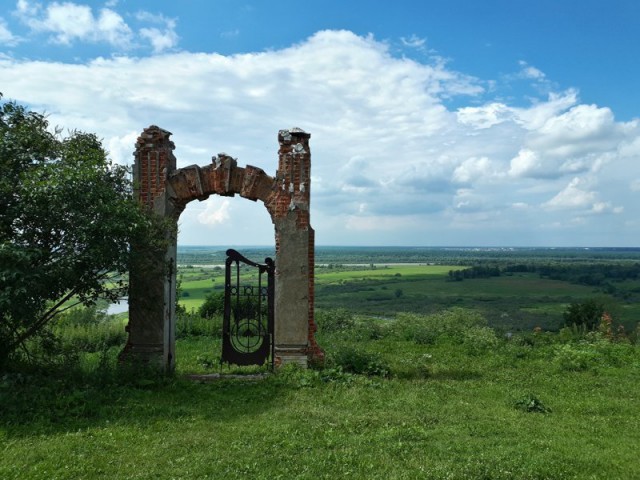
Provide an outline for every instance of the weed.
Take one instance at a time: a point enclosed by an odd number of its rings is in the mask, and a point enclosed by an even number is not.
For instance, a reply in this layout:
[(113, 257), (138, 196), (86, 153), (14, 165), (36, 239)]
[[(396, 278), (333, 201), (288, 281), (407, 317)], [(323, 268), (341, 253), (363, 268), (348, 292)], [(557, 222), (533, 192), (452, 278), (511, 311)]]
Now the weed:
[(520, 410), (529, 413), (550, 413), (551, 409), (544, 404), (538, 397), (532, 394), (527, 394), (516, 401), (514, 404), (515, 407)]

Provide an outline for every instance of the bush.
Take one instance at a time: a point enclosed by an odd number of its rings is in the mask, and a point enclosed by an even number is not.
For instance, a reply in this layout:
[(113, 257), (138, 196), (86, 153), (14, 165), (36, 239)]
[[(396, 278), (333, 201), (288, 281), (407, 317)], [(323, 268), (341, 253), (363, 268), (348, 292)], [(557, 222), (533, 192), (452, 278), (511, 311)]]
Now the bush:
[(210, 318), (216, 315), (224, 315), (224, 292), (212, 292), (206, 296), (204, 303), (200, 307), (198, 311), (199, 316), (203, 318)]
[(192, 309), (191, 312), (184, 312), (178, 313), (176, 325), (176, 338), (183, 338), (191, 336), (210, 336), (216, 338), (222, 338), (222, 327), (223, 319), (222, 314), (215, 314), (210, 317), (204, 318)]
[(475, 328), (487, 327), (487, 321), (482, 315), (476, 312), (460, 308), (454, 308), (427, 316), (409, 313), (398, 314), (394, 325), (394, 333), (400, 338), (407, 340), (412, 340), (419, 344), (433, 344), (437, 342), (446, 342), (458, 344), (463, 344), (469, 336), (467, 332)]
[(463, 344), (468, 352), (475, 355), (481, 354), (491, 350), (497, 348), (500, 342), (493, 329), (486, 327), (473, 327), (463, 332)]
[(326, 310), (317, 311), (315, 317), (316, 322), (318, 326), (318, 330), (322, 333), (338, 332), (342, 332), (353, 329), (356, 325), (355, 317), (353, 313), (343, 308)]
[(556, 346), (554, 353), (554, 360), (559, 369), (563, 371), (583, 371), (597, 365), (599, 356), (591, 344), (585, 343), (579, 344), (565, 344)]
[(575, 326), (589, 331), (593, 331), (600, 325), (601, 319), (605, 311), (605, 305), (601, 302), (594, 299), (588, 299), (579, 303), (571, 303), (567, 308), (563, 314), (565, 325), (569, 327)]
[(347, 347), (340, 350), (335, 354), (334, 359), (336, 366), (340, 367), (344, 372), (358, 374), (362, 374), (370, 376), (381, 376), (385, 377), (389, 375), (389, 367), (378, 355), (357, 350), (351, 347)]
[(89, 352), (97, 352), (111, 347), (124, 345), (126, 341), (126, 334), (123, 321), (106, 313), (95, 306), (90, 307), (76, 307), (63, 313), (51, 330), (52, 334), (59, 340), (61, 349)]
[(357, 330), (359, 339), (370, 340), (380, 340), (387, 337), (391, 330), (389, 322), (371, 319), (366, 319), (366, 321), (359, 323)]

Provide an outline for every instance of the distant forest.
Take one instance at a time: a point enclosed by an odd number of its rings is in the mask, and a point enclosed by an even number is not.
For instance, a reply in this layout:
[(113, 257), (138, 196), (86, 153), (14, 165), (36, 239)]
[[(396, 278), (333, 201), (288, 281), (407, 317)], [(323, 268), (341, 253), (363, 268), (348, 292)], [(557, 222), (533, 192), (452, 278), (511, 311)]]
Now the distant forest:
[[(349, 264), (412, 263), (425, 263), (472, 266), (479, 264), (486, 265), (488, 261), (505, 268), (505, 264), (524, 265), (529, 269), (535, 264), (537, 268), (546, 263), (550, 269), (556, 268), (557, 264), (570, 264), (581, 263), (598, 265), (604, 263), (614, 265), (619, 263), (640, 262), (640, 248), (559, 248), (455, 247), (352, 247), (318, 246), (315, 251), (316, 264), (332, 265)], [(227, 248), (234, 248), (256, 262), (268, 257), (275, 258), (275, 250), (271, 247), (185, 246), (178, 246), (178, 256), (177, 260), (180, 265), (193, 265), (224, 264)]]

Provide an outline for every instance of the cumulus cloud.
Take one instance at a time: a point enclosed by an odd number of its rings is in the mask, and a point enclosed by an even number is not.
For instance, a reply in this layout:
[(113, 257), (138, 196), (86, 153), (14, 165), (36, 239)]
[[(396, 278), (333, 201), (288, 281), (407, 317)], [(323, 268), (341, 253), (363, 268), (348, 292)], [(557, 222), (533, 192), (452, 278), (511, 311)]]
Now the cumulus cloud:
[(32, 3), (25, 0), (20, 0), (17, 5), (17, 12), (21, 19), (32, 31), (49, 33), (52, 42), (68, 45), (75, 41), (103, 42), (122, 47), (130, 44), (132, 37), (132, 31), (119, 14), (110, 8), (103, 8), (96, 15), (89, 6), (70, 2), (53, 2), (44, 7), (38, 3)]
[[(142, 10), (134, 16), (140, 22), (147, 23), (154, 26), (142, 26), (137, 29), (133, 29), (115, 9), (118, 5), (117, 1), (106, 2), (104, 7), (95, 11), (90, 5), (68, 1), (60, 2), (55, 1), (45, 5), (29, 0), (18, 0), (14, 14), (34, 33), (41, 33), (49, 36), (50, 42), (67, 46), (79, 42), (104, 43), (123, 51), (135, 48), (140, 41), (150, 44), (155, 54), (173, 48), (177, 45), (179, 38), (176, 32), (176, 20)], [(0, 37), (2, 34), (2, 26), (0, 22)]]
[[(395, 56), (387, 43), (346, 31), (320, 31), (300, 43), (281, 49), (227, 56), (214, 53), (173, 52), (137, 57), (98, 58), (85, 63), (69, 64), (0, 58), (0, 82), (6, 96), (48, 113), (52, 124), (97, 132), (117, 162), (130, 163), (136, 135), (147, 125), (156, 124), (173, 132), (179, 166), (210, 163), (211, 155), (224, 150), (244, 164), (253, 164), (274, 175), (277, 165), (277, 130), (298, 126), (312, 134), (312, 216), (320, 243), (340, 243), (347, 225), (352, 243), (371, 244), (372, 232), (380, 232), (379, 242), (393, 242), (393, 232), (404, 231), (394, 242), (440, 245), (448, 228), (475, 228), (489, 233), (497, 228), (528, 233), (544, 225), (572, 225), (571, 218), (585, 218), (585, 229), (596, 218), (612, 217), (628, 230), (640, 176), (640, 127), (637, 122), (618, 122), (609, 108), (582, 104), (576, 89), (547, 94), (525, 106), (489, 99), (485, 82), (456, 71), (438, 60), (420, 61)], [(231, 225), (237, 211), (241, 219), (248, 201), (231, 204), (213, 200), (184, 222), (186, 231), (200, 224)], [(175, 22), (140, 11), (136, 19), (161, 32), (177, 30)], [(47, 12), (23, 0), (17, 5), (32, 18), (46, 19)], [(267, 216), (263, 227), (254, 243), (267, 243), (274, 233)], [(156, 50), (175, 48), (176, 42), (170, 38)], [(450, 109), (447, 100), (455, 96), (457, 109)], [(101, 13), (90, 11), (94, 22)], [(460, 239), (460, 243), (473, 243), (473, 239)]]
[[(594, 208), (596, 196), (596, 192), (589, 190), (584, 180), (578, 177), (574, 177), (567, 186), (551, 199), (543, 204), (545, 207), (551, 209), (577, 209)], [(596, 210), (601, 208), (597, 206)]]
[(543, 169), (543, 165), (537, 153), (529, 149), (524, 148), (519, 151), (517, 155), (511, 159), (510, 164), (509, 175), (513, 177), (544, 177), (547, 172)]
[(178, 43), (179, 38), (176, 32), (176, 20), (171, 18), (145, 11), (139, 11), (136, 16), (138, 20), (151, 22), (159, 26), (141, 28), (139, 33), (141, 37), (149, 41), (153, 49), (153, 53), (159, 53), (174, 48)]
[(456, 113), (458, 121), (464, 125), (470, 126), (475, 129), (485, 129), (509, 120), (513, 117), (513, 110), (502, 103), (491, 103), (480, 107), (463, 107), (458, 109)]
[(473, 157), (463, 161), (460, 165), (456, 167), (453, 173), (453, 179), (455, 182), (466, 183), (471, 183), (480, 179), (487, 179), (496, 175), (496, 173), (491, 161), (486, 157)]
[(217, 197), (211, 197), (205, 201), (206, 205), (205, 210), (199, 213), (197, 216), (199, 222), (204, 225), (212, 225), (223, 224), (230, 219), (230, 201), (227, 199), (221, 199)]

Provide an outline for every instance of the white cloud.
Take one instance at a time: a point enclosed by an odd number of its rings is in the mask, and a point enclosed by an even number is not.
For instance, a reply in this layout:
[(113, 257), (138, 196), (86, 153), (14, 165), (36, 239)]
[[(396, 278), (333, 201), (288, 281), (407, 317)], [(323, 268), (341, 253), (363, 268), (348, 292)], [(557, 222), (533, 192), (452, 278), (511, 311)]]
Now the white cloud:
[(458, 121), (464, 125), (467, 125), (477, 129), (485, 129), (504, 122), (513, 117), (513, 110), (502, 103), (492, 103), (479, 107), (462, 107), (456, 112)]
[[(373, 238), (383, 238), (388, 243), (437, 244), (450, 227), (473, 228), (474, 223), (487, 225), (487, 239), (493, 226), (520, 232), (525, 243), (537, 225), (568, 224), (572, 218), (584, 218), (585, 227), (606, 213), (625, 229), (634, 213), (640, 175), (640, 126), (633, 122), (617, 122), (609, 108), (581, 104), (576, 89), (553, 93), (526, 106), (514, 106), (503, 100), (477, 105), (487, 94), (480, 80), (455, 71), (440, 61), (421, 62), (394, 56), (386, 43), (344, 31), (322, 31), (299, 43), (283, 49), (226, 56), (213, 53), (174, 52), (138, 58), (122, 56), (95, 59), (82, 65), (0, 58), (0, 82), (5, 96), (49, 114), (51, 124), (97, 132), (116, 161), (131, 164), (135, 138), (142, 129), (154, 123), (173, 132), (179, 166), (210, 163), (211, 155), (224, 150), (238, 159), (239, 165), (253, 164), (274, 175), (277, 165), (277, 130), (297, 126), (312, 133), (312, 218), (320, 244), (346, 240), (345, 224), (354, 243), (370, 244)], [(217, 199), (184, 224), (186, 229), (196, 229), (200, 223), (229, 225), (244, 213), (246, 201), (234, 203), (230, 220), (230, 204)], [(141, 12), (136, 19), (162, 31), (171, 26), (164, 17)], [(22, 9), (39, 18), (46, 18), (44, 10), (34, 13), (35, 4), (22, 1)], [(456, 97), (456, 110), (447, 106), (450, 97)], [(156, 49), (176, 47), (170, 40)], [(458, 243), (473, 243), (473, 238), (460, 238)], [(272, 227), (267, 217), (265, 231)], [(410, 235), (427, 235), (410, 240)]]
[(144, 11), (137, 12), (133, 17), (144, 25), (135, 31), (115, 9), (118, 5), (118, 1), (107, 1), (104, 7), (95, 12), (90, 5), (68, 1), (60, 2), (54, 1), (44, 6), (40, 3), (27, 0), (19, 0), (16, 5), (15, 14), (32, 32), (48, 34), (51, 42), (68, 46), (78, 42), (105, 43), (122, 51), (141, 48), (142, 44), (151, 46), (154, 54), (175, 48), (180, 40), (176, 30), (176, 20), (162, 15)]
[(177, 46), (179, 39), (176, 29), (176, 20), (171, 18), (145, 11), (141, 11), (136, 14), (136, 18), (141, 21), (145, 21), (160, 25), (160, 27), (149, 27), (141, 28), (139, 32), (141, 37), (149, 41), (153, 49), (154, 53), (158, 53), (172, 49)]
[(36, 15), (41, 7), (41, 5), (37, 3), (32, 3), (28, 0), (18, 0), (16, 4), (16, 14), (23, 15), (32, 16)]
[(530, 65), (526, 62), (521, 60), (519, 64), (521, 68), (519, 75), (522, 78), (531, 79), (540, 81), (545, 79), (546, 75), (542, 71), (537, 68)]
[(223, 38), (227, 39), (234, 38), (238, 37), (240, 34), (240, 30), (238, 29), (235, 29), (226, 31), (220, 33), (220, 37)]
[(16, 45), (20, 42), (20, 38), (14, 35), (10, 30), (5, 20), (0, 16), (0, 44), (11, 47)]
[(33, 31), (51, 34), (51, 42), (69, 45), (74, 41), (105, 42), (117, 46), (124, 47), (130, 44), (133, 35), (131, 30), (118, 13), (109, 8), (103, 8), (96, 16), (90, 6), (69, 2), (53, 2), (44, 7), (37, 3), (32, 3), (25, 0), (20, 0), (17, 4), (16, 12), (23, 22)]
[(517, 156), (511, 159), (510, 164), (509, 175), (515, 177), (535, 176), (536, 173), (540, 172), (542, 165), (538, 156), (534, 151), (527, 149), (522, 149), (518, 152)]
[(401, 37), (401, 41), (403, 45), (409, 47), (414, 48), (420, 50), (424, 50), (426, 47), (426, 39), (418, 36), (414, 34), (410, 35), (412, 36), (406, 37)]
[(490, 160), (486, 157), (481, 157), (479, 158), (473, 157), (463, 161), (460, 165), (456, 167), (453, 173), (453, 179), (455, 182), (466, 183), (490, 178), (496, 175), (496, 173)]
[(200, 212), (197, 216), (199, 222), (204, 225), (216, 225), (223, 224), (229, 221), (230, 217), (230, 200), (213, 196), (205, 201), (206, 206), (204, 211)]
[(170, 29), (162, 31), (156, 28), (141, 28), (140, 33), (141, 37), (147, 39), (153, 48), (154, 53), (159, 53), (172, 48), (175, 47), (178, 41), (178, 37), (174, 30)]
[(583, 180), (575, 176), (566, 187), (555, 196), (544, 204), (543, 206), (549, 209), (583, 209), (593, 207), (596, 196), (596, 192), (588, 190), (584, 180)]
[(613, 206), (611, 202), (595, 202), (592, 207), (591, 212), (597, 214), (610, 213), (619, 214), (624, 211), (624, 207), (620, 206)]

